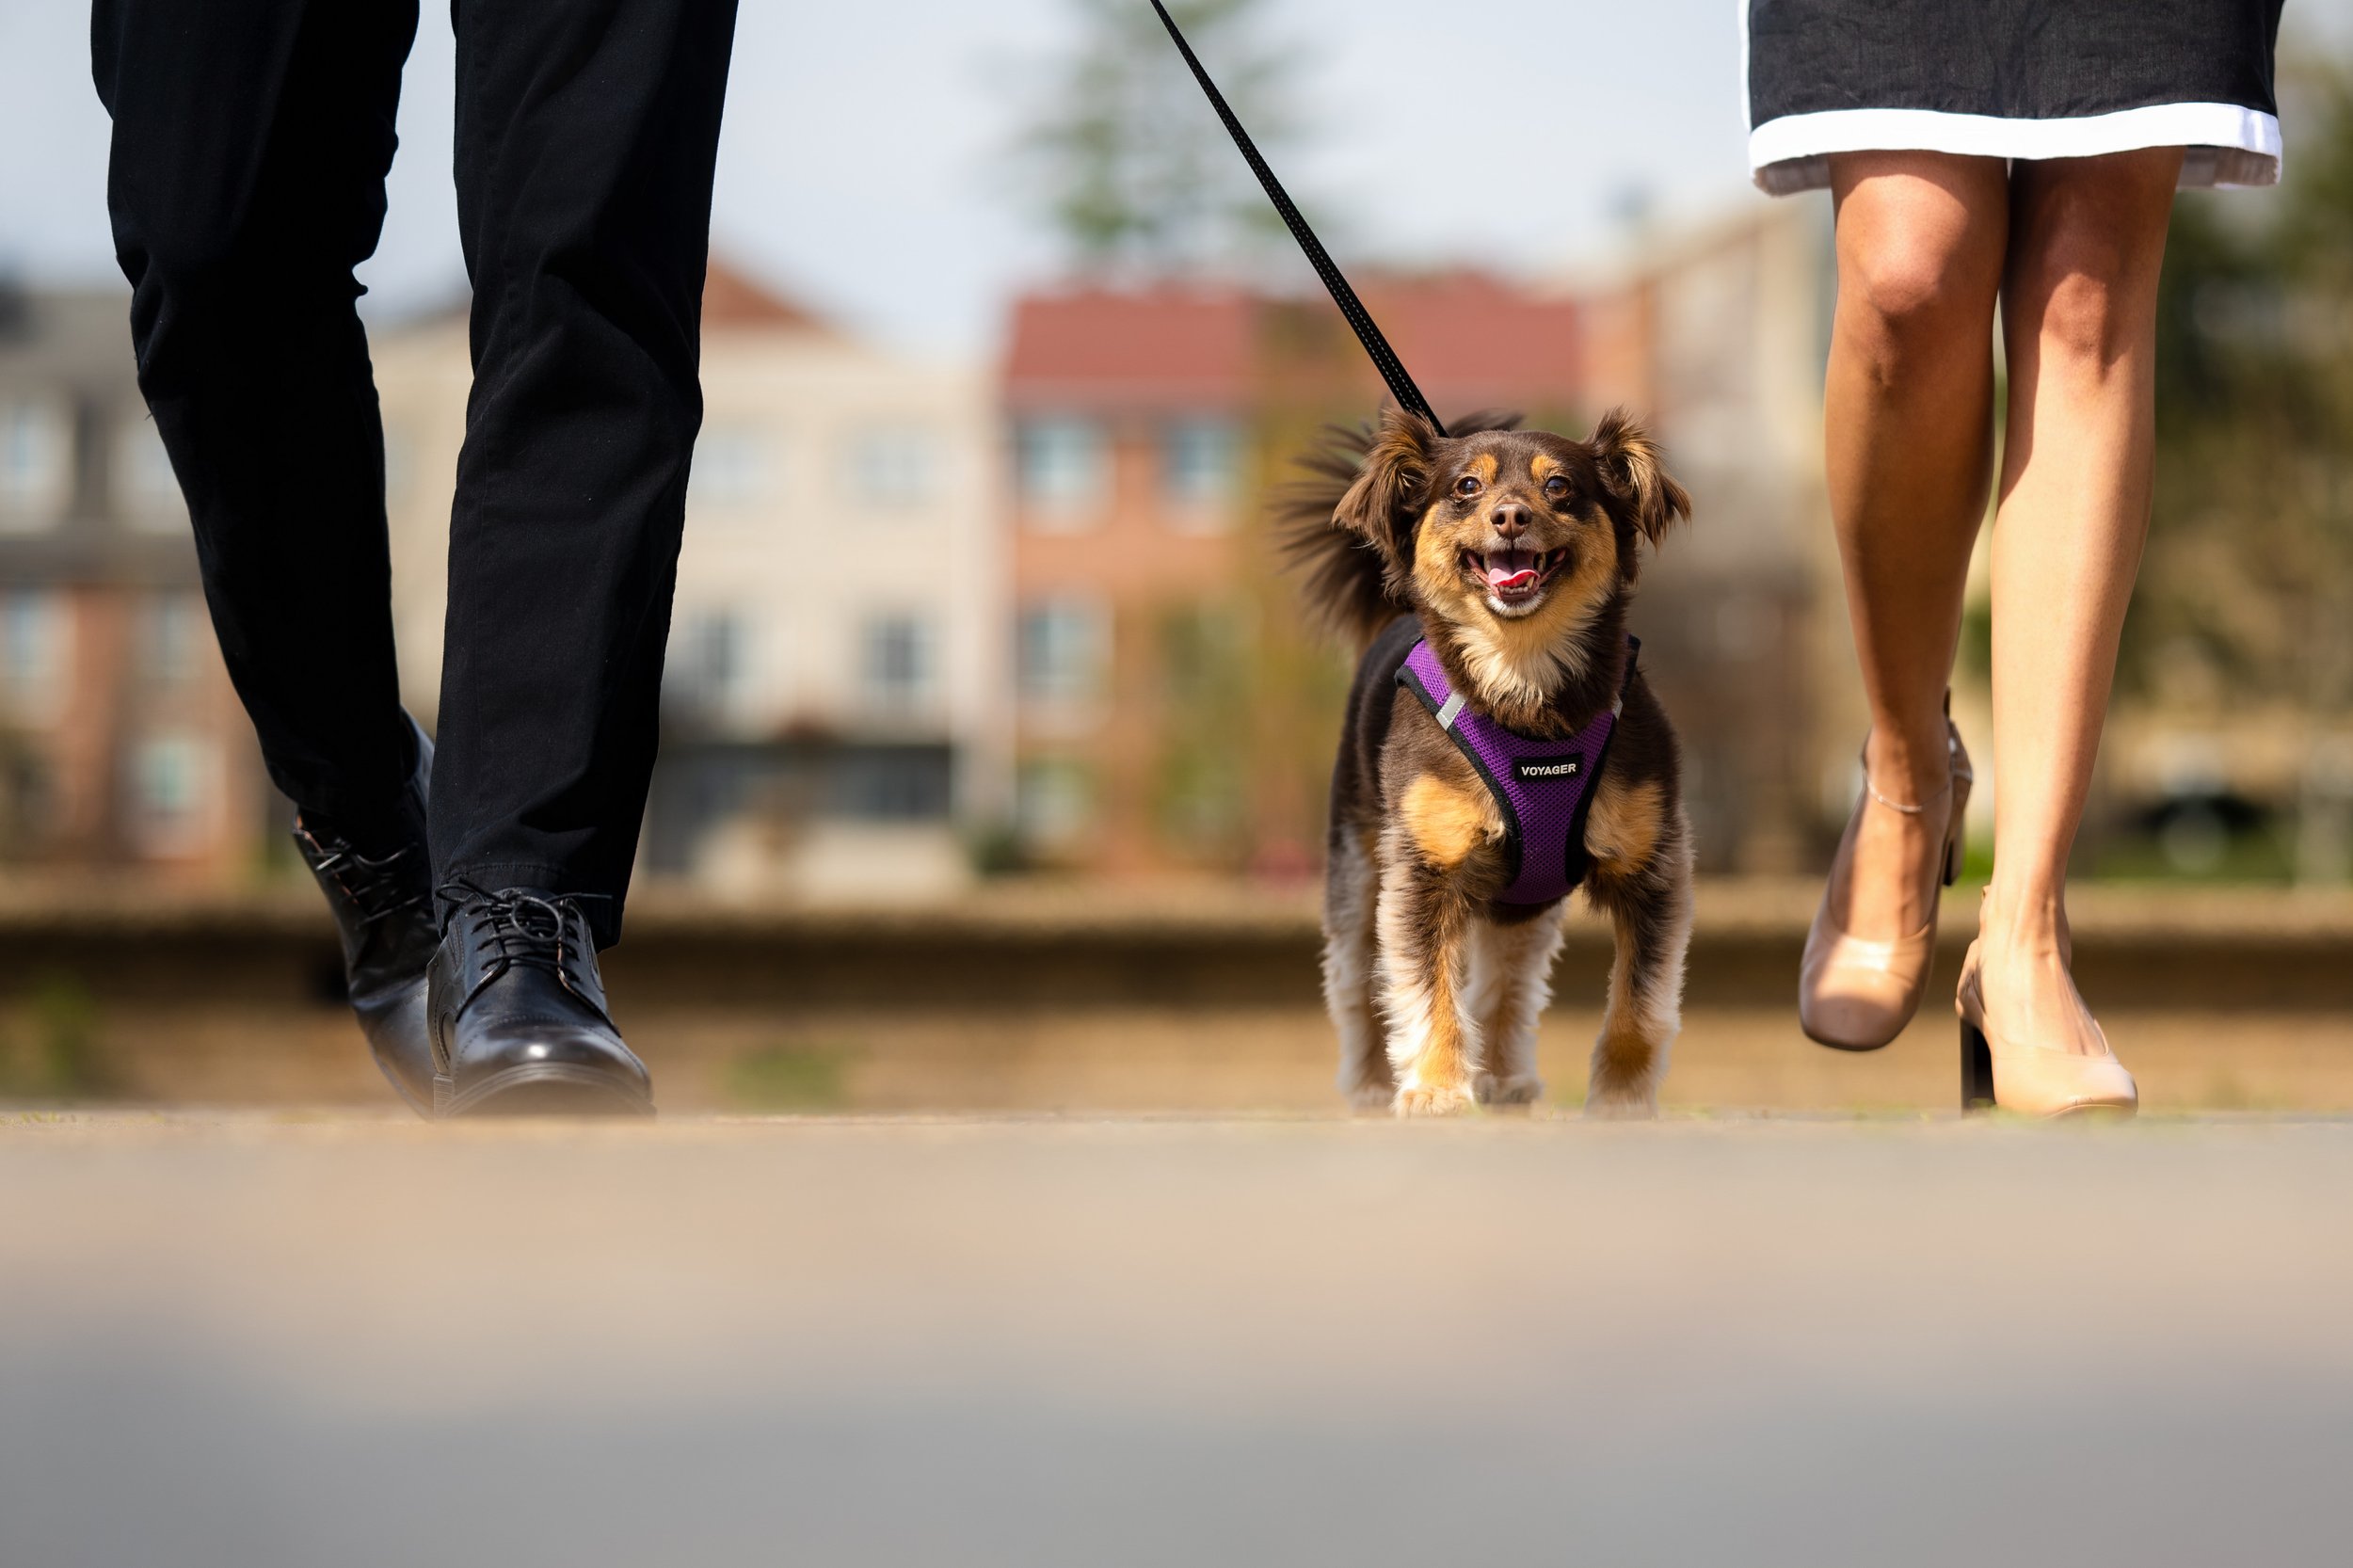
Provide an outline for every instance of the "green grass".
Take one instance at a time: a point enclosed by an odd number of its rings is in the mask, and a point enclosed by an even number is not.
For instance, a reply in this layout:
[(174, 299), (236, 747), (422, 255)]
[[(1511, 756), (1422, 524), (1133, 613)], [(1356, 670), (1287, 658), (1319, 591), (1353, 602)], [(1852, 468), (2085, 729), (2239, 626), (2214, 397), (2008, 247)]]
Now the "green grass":
[(98, 1049), (99, 1010), (88, 988), (76, 975), (56, 972), (38, 977), (0, 1034), (0, 1096), (33, 1100), (102, 1098), (113, 1086)]
[(844, 1048), (822, 1045), (776, 1046), (742, 1057), (729, 1064), (723, 1076), (722, 1092), (730, 1105), (744, 1112), (802, 1112), (840, 1110), (848, 1101), (845, 1068), (855, 1053)]
[(2285, 886), (2294, 880), (2294, 863), (2285, 836), (2263, 828), (2231, 834), (2222, 843), (2218, 859), (2210, 867), (2188, 872), (2171, 864), (2154, 835), (2112, 836), (2101, 841), (2090, 857), (2092, 876), (2105, 880), (2206, 885), (2228, 884)]
[[(2079, 850), (2073, 873), (2091, 881), (2169, 884), (2185, 887), (2215, 886), (2288, 886), (2294, 881), (2294, 863), (2283, 835), (2259, 828), (2231, 835), (2214, 865), (2191, 872), (2172, 864), (2155, 836), (2140, 833), (2105, 835), (2088, 839)], [(1990, 840), (1973, 836), (1965, 851), (1959, 886), (1971, 892), (1990, 880), (1993, 870), (1993, 846)]]

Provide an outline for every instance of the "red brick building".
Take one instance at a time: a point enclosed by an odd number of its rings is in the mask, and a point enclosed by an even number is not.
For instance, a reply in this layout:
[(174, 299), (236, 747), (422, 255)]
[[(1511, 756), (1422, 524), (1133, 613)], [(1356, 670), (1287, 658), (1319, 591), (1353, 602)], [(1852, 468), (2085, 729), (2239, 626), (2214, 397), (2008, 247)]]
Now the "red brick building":
[[(1244, 869), (1275, 875), (1304, 873), (1319, 857), (1324, 780), (1346, 673), (1340, 658), (1303, 636), (1290, 585), (1279, 577), (1267, 524), (1272, 493), (1323, 422), (1368, 418), (1384, 391), (1328, 300), (1169, 284), (1132, 292), (1080, 288), (1028, 296), (1016, 303), (1002, 391), (1014, 453), (1011, 551), (1016, 645), (1016, 831), (1030, 858), (1117, 877)], [(1473, 273), (1377, 282), (1366, 299), (1443, 417), (1495, 406), (1565, 424), (1580, 409), (1577, 308)]]
[(136, 385), (123, 290), (0, 292), (0, 867), (53, 874), (123, 873), (218, 883), (251, 873), (266, 852), (272, 792), (217, 651), (203, 604), (184, 504)]

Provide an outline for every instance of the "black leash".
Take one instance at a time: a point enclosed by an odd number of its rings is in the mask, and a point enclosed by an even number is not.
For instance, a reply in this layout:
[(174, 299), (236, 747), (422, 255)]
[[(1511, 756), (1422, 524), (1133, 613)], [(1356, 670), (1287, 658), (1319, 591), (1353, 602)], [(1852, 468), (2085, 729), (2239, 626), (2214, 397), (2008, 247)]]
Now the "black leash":
[(1444, 427), (1356, 295), (1271, 169), (1189, 44), (1161, 0), (1150, 0), (1163, 24), (1260, 184), (1401, 408), (1424, 417), (1443, 436)]

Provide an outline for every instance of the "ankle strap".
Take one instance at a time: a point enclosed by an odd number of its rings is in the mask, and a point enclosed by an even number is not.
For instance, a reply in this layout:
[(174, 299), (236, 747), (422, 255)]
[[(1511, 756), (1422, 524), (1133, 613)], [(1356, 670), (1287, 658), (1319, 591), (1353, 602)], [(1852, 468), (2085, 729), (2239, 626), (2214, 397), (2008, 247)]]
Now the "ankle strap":
[(1878, 790), (1871, 780), (1866, 768), (1864, 777), (1865, 788), (1870, 798), (1886, 808), (1905, 815), (1916, 816), (1924, 814), (1928, 808), (1951, 794), (1952, 785), (1949, 776), (1945, 786), (1919, 802), (1908, 804), (1892, 799)]
[[(1923, 814), (1928, 808), (1952, 794), (1956, 776), (1975, 778), (1962, 760), (1964, 755), (1960, 748), (1958, 733), (1947, 718), (1948, 770), (1945, 786), (1918, 802), (1909, 804), (1897, 801), (1880, 792), (1871, 779), (1868, 763), (1868, 735), (1859, 756), (1859, 764), (1866, 792), (1872, 800), (1901, 814), (1915, 816)], [(1945, 699), (1949, 711), (1949, 690)]]

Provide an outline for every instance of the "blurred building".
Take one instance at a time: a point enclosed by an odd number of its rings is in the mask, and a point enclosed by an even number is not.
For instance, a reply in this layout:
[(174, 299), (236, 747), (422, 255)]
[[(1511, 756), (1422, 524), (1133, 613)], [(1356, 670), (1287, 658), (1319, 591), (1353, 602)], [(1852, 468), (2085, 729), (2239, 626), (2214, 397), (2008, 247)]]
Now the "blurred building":
[[(1015, 859), (1125, 877), (1235, 871), (1301, 875), (1315, 865), (1346, 662), (1305, 633), (1268, 535), (1269, 504), (1323, 423), (1368, 418), (1384, 391), (1327, 300), (1228, 288), (1068, 289), (1018, 299), (1000, 380), (868, 344), (720, 265), (706, 295), (704, 428), (695, 466), (643, 872), (741, 894), (944, 890), (961, 884), (996, 826), (1011, 823)], [(1640, 268), (1538, 291), (1472, 273), (1368, 280), (1368, 300), (1443, 414), (1500, 406), (1573, 431), (1621, 400), (1653, 422), (1700, 510), (1646, 579), (1639, 618), (1648, 664), (1685, 732), (1694, 764), (1690, 795), (1711, 870), (1779, 869), (1817, 852), (1859, 731), (1846, 649), (1819, 493), (1819, 370), (1830, 296), (1826, 227), (1797, 204), (1773, 204), (1719, 229), (1644, 246)], [(134, 385), (120, 293), (11, 295), (0, 317), (0, 852), (11, 859), (233, 875), (265, 852), (276, 808), (205, 623), (183, 503)], [(376, 333), (404, 691), (430, 725), (440, 680), (448, 513), (471, 376), (462, 309)]]
[(13, 867), (118, 871), (217, 882), (246, 872), (263, 855), (275, 797), (217, 652), (201, 596), (185, 505), (136, 383), (124, 289), (0, 290), (0, 860)]
[[(1369, 418), (1384, 391), (1329, 301), (1222, 289), (1036, 294), (1016, 304), (1003, 393), (1013, 446), (1019, 838), (1032, 858), (1122, 876), (1190, 868), (1300, 872), (1319, 856), (1322, 797), (1346, 668), (1305, 635), (1267, 530), (1272, 501), (1322, 422)], [(1820, 522), (1819, 380), (1829, 295), (1822, 236), (1776, 212), (1646, 251), (1641, 268), (1573, 288), (1533, 290), (1475, 273), (1371, 280), (1366, 301), (1443, 418), (1497, 407), (1580, 434), (1608, 405), (1625, 402), (1659, 433), (1699, 511), (1646, 575), (1637, 619), (1646, 664), (1688, 742), (1690, 800), (1708, 870), (1787, 870), (1813, 853), (1825, 683), (1836, 681), (1835, 645), (1817, 644), (1830, 539)]]
[[(916, 360), (859, 340), (716, 263), (706, 288), (702, 371), (706, 415), (695, 459), (664, 696), (664, 737), (641, 851), (641, 872), (730, 895), (885, 896), (950, 890), (969, 877), (978, 825), (1004, 818), (1010, 791), (1002, 728), (1005, 666), (995, 429), (986, 377), (971, 368)], [(464, 313), (456, 312), (376, 339), (377, 376), (385, 411), (398, 633), (408, 700), (429, 720), (439, 687), (449, 511), (470, 376)]]
[[(1307, 872), (1320, 855), (1324, 785), (1346, 669), (1305, 634), (1268, 533), (1269, 504), (1323, 423), (1369, 418), (1382, 389), (1329, 304), (1234, 289), (1171, 285), (1133, 290), (1081, 288), (1027, 296), (1015, 303), (1002, 390), (1012, 452), (1011, 556), (1013, 560), (1017, 841), (1029, 860), (1115, 876), (1244, 869), (1276, 876)], [(1372, 307), (1440, 408), (1565, 409), (1576, 403), (1577, 310), (1567, 300), (1536, 296), (1475, 273), (1384, 281), (1367, 291)]]
[(1634, 235), (1624, 267), (1574, 284), (1589, 306), (1586, 387), (1593, 408), (1624, 403), (1647, 422), (1694, 501), (1692, 523), (1670, 536), (1643, 582), (1638, 617), (1646, 667), (1679, 728), (1687, 755), (1686, 794), (1705, 866), (1711, 871), (1790, 872), (1824, 859), (1852, 804), (1865, 717), (1823, 482), (1822, 387), (1836, 282), (1827, 205), (1786, 201), (1749, 203), (1725, 219), (1674, 232)]
[(1170, 862), (1231, 862), (1245, 851), (1244, 740), (1237, 731), (1253, 630), (1246, 584), (1256, 530), (1246, 525), (1257, 488), (1252, 437), (1259, 303), (1238, 291), (1166, 289), (1142, 294), (1082, 293), (1025, 298), (1016, 303), (1003, 388), (1013, 453), (1011, 542), (1016, 756), (1016, 829), (1026, 856), (1109, 873), (1149, 872)]

